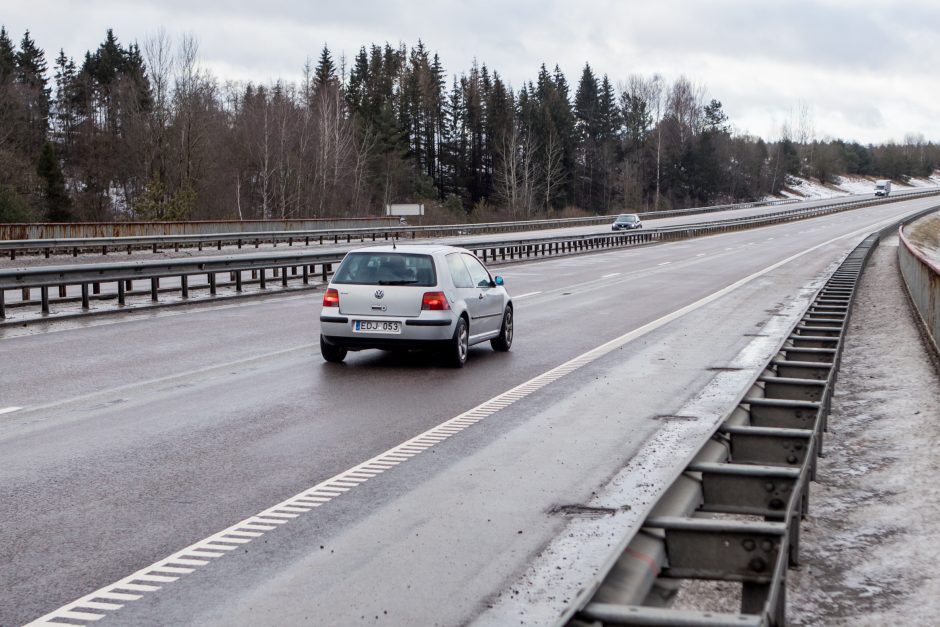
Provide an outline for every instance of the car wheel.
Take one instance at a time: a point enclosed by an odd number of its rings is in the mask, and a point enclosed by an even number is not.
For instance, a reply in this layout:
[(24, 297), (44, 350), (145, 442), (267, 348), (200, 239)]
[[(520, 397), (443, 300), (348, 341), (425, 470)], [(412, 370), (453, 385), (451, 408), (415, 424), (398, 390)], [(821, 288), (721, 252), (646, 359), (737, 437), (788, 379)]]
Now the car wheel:
[(514, 328), (513, 325), (513, 310), (511, 306), (507, 306), (505, 310), (499, 335), (490, 341), (493, 349), (497, 351), (504, 352), (509, 351), (512, 345)]
[(339, 363), (343, 361), (347, 354), (347, 349), (326, 342), (321, 334), (320, 341), (320, 348), (322, 356), (327, 362), (334, 363)]
[(469, 333), (467, 321), (463, 317), (459, 317), (457, 322), (455, 331), (452, 339), (450, 348), (448, 349), (450, 365), (457, 368), (463, 367), (466, 362), (469, 350)]

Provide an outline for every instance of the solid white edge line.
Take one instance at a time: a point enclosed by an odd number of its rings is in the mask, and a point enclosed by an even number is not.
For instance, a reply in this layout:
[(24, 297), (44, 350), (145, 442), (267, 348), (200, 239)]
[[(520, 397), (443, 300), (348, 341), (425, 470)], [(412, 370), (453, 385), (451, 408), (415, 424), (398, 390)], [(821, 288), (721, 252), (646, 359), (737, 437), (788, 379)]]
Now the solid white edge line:
[(14, 412), (19, 410), (23, 408), (22, 407), (16, 406), (10, 406), (12, 407), (8, 407), (0, 409), (0, 415)]
[[(464, 422), (467, 415), (495, 405), (489, 416), (504, 408), (632, 341), (656, 330), (680, 318), (717, 300), (743, 286), (793, 261), (832, 243), (878, 229), (873, 225), (836, 237), (811, 247), (742, 278), (715, 292), (590, 350), (511, 389), (388, 450), (293, 496), (280, 503), (193, 544), (114, 583), (110, 584), (61, 607), (29, 623), (25, 627), (37, 626), (66, 615), (85, 602), (92, 601), (102, 592), (110, 592), (117, 588), (146, 592), (156, 590), (160, 587), (137, 585), (132, 583), (151, 572), (153, 568), (168, 565), (181, 558), (191, 555), (215, 559), (225, 555), (198, 550), (217, 539), (265, 517), (271, 517), (273, 512), (312, 492), (317, 491), (337, 480), (341, 480), (347, 473), (359, 471), (395, 453), (402, 447), (412, 446), (418, 441), (448, 428), (447, 439), (470, 426), (458, 426), (455, 432), (451, 426), (455, 421)], [(280, 519), (267, 522), (287, 525), (291, 519)], [(880, 223), (885, 225), (897, 220), (893, 218)]]
[(512, 301), (513, 300), (517, 300), (543, 293), (541, 292), (543, 291), (536, 291), (527, 293), (515, 296), (511, 296)]

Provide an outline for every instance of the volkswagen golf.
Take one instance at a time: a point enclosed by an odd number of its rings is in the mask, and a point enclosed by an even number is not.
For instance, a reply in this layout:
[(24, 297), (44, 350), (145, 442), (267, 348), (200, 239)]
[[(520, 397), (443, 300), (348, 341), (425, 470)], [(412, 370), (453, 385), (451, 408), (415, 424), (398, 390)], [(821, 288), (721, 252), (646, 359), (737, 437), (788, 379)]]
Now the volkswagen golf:
[(320, 342), (322, 357), (329, 362), (342, 362), (350, 350), (375, 349), (435, 349), (443, 351), (453, 366), (462, 367), (466, 361), (470, 345), (489, 341), (496, 351), (509, 351), (513, 338), (513, 306), (501, 277), (492, 275), (477, 257), (465, 249), (436, 245), (391, 245), (355, 249), (346, 254), (324, 294), (320, 319), (321, 331)]

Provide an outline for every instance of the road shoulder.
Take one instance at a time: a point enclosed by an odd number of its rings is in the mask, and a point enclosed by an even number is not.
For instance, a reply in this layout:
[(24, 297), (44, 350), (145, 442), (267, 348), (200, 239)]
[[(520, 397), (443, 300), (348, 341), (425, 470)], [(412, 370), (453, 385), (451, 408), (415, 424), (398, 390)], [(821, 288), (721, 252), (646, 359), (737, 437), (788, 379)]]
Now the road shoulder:
[(809, 514), (803, 525), (801, 567), (791, 574), (788, 593), (788, 617), (794, 625), (848, 625), (933, 624), (940, 612), (940, 577), (933, 574), (933, 565), (940, 561), (940, 488), (934, 479), (940, 472), (940, 379), (922, 342), (903, 289), (897, 263), (897, 238), (884, 242), (875, 252), (860, 284), (855, 310), (849, 326), (825, 444), (825, 458), (820, 460), (817, 479), (812, 488)]

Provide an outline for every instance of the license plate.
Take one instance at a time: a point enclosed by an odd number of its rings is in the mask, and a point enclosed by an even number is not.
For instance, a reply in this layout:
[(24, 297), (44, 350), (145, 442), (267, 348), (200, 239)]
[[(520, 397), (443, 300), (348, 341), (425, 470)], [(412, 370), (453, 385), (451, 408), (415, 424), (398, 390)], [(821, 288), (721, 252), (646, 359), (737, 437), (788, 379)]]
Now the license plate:
[(355, 320), (353, 324), (354, 332), (365, 333), (401, 334), (401, 321), (381, 321)]

